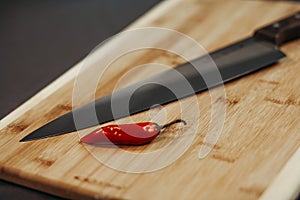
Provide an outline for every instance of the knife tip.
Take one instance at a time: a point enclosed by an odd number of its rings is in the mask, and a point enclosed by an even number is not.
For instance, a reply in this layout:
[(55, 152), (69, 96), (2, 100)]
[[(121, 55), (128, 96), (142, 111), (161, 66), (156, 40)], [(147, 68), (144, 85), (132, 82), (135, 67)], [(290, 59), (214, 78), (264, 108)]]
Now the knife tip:
[(40, 137), (42, 136), (37, 136), (30, 134), (26, 136), (20, 140), (18, 141), (21, 142), (26, 142), (40, 139), (47, 138), (47, 136), (44, 136)]
[(36, 139), (40, 139), (35, 137), (34, 137), (30, 134), (24, 137), (20, 140), (18, 141), (20, 142), (24, 142), (31, 141)]
[(23, 142), (30, 141), (25, 137), (20, 140), (19, 141), (19, 142)]

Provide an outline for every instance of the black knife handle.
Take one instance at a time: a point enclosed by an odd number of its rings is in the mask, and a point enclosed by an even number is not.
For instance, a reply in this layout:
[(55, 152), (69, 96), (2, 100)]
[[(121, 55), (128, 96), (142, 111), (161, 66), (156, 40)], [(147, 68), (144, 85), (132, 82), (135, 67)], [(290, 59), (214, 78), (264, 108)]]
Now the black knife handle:
[(260, 29), (255, 32), (254, 36), (256, 39), (270, 42), (275, 45), (279, 46), (287, 42), (295, 39), (300, 38), (300, 12), (298, 12), (293, 15), (284, 19), (278, 21), (271, 24)]

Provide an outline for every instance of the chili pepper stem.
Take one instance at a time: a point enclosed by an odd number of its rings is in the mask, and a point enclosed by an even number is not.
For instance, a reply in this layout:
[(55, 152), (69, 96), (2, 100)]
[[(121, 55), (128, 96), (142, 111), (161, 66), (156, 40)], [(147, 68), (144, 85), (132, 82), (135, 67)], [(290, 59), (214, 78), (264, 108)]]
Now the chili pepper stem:
[(175, 120), (162, 126), (160, 126), (160, 129), (163, 129), (167, 127), (176, 123), (183, 123), (185, 126), (187, 124), (185, 120), (180, 119), (176, 119), (178, 120)]

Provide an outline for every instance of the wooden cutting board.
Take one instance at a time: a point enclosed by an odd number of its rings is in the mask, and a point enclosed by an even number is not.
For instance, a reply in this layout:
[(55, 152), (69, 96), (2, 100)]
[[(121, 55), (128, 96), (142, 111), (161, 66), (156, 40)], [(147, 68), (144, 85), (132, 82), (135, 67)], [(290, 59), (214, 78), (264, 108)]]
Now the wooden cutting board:
[[(124, 166), (137, 163), (140, 155), (146, 152), (155, 152), (177, 138), (176, 133), (182, 130), (185, 137), (189, 137), (190, 131), (195, 124), (199, 124), (192, 144), (182, 156), (169, 165), (149, 173), (127, 173), (108, 167), (97, 160), (79, 140), (78, 134), (74, 133), (25, 143), (17, 142), (23, 137), (49, 121), (88, 101), (89, 97), (100, 97), (112, 92), (118, 80), (131, 70), (140, 65), (154, 62), (171, 66), (175, 66), (185, 61), (179, 56), (162, 50), (146, 49), (129, 53), (116, 60), (102, 78), (95, 93), (83, 96), (81, 101), (72, 106), (72, 90), (77, 72), (84, 65), (82, 61), (6, 117), (0, 121), (0, 178), (60, 196), (75, 199), (238, 199), (289, 199), (296, 196), (300, 188), (300, 137), (299, 133), (300, 127), (299, 117), (300, 113), (300, 40), (289, 43), (281, 48), (288, 56), (271, 67), (225, 85), (226, 98), (219, 98), (218, 102), (213, 102), (208, 91), (183, 100), (183, 110), (186, 114), (184, 119), (189, 123), (184, 127), (175, 126), (164, 131), (159, 139), (148, 145), (140, 147), (130, 147), (116, 148), (111, 158), (122, 150), (137, 155), (130, 160), (119, 160)], [(192, 38), (204, 47), (207, 51), (211, 51), (250, 35), (259, 27), (300, 10), (300, 4), (290, 2), (258, 1), (231, 1), (190, 0), (186, 1), (167, 1), (160, 4), (127, 28), (162, 27), (178, 31)], [(199, 159), (199, 150), (210, 127), (212, 103), (226, 104), (226, 118), (221, 136), (211, 152), (204, 159)], [(158, 68), (144, 67), (127, 76), (122, 85), (130, 84), (144, 79), (150, 75), (159, 72)], [(180, 45), (183, 51), (193, 53), (192, 48), (171, 37), (161, 40), (153, 36), (153, 43), (163, 43), (166, 47)], [(166, 121), (180, 117), (178, 101), (159, 108), (165, 112)], [(133, 116), (134, 121), (148, 120), (152, 110)], [(193, 118), (195, 112), (192, 108), (194, 103), (199, 103), (199, 118)], [(108, 55), (114, 51), (107, 44), (100, 49)], [(106, 154), (110, 149), (104, 147), (95, 147), (94, 151)]]

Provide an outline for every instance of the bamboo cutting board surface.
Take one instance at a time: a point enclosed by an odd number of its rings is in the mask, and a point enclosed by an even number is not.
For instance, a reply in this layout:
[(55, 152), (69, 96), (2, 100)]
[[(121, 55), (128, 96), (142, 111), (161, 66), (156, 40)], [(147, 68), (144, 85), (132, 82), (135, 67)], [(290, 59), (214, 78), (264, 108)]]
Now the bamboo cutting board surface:
[[(92, 156), (84, 145), (80, 143), (76, 133), (24, 143), (17, 142), (23, 137), (49, 121), (87, 102), (90, 97), (100, 97), (112, 92), (119, 79), (136, 66), (149, 63), (159, 63), (171, 66), (175, 66), (185, 61), (179, 56), (162, 50), (148, 49), (130, 53), (122, 56), (111, 65), (119, 66), (106, 71), (95, 93), (82, 96), (82, 100), (75, 105), (72, 105), (72, 91), (76, 75), (84, 63), (79, 63), (0, 122), (0, 178), (64, 197), (76, 199), (235, 199), (282, 199), (293, 198), (299, 192), (300, 184), (299, 164), (300, 160), (300, 125), (299, 121), (300, 109), (300, 80), (297, 76), (300, 72), (300, 40), (284, 45), (281, 49), (288, 55), (278, 63), (271, 67), (225, 85), (226, 97), (217, 101), (226, 105), (226, 118), (221, 136), (210, 154), (203, 159), (199, 159), (198, 155), (211, 121), (211, 99), (208, 91), (183, 100), (183, 108), (188, 125), (182, 128), (183, 134), (188, 138), (192, 125), (199, 123), (193, 143), (182, 156), (170, 165), (150, 173), (126, 173), (107, 167)], [(189, 0), (187, 1), (166, 1), (157, 6), (130, 26), (128, 30), (145, 27), (161, 27), (175, 30), (194, 39), (209, 52), (248, 36), (257, 28), (300, 10), (300, 4), (290, 2), (228, 1)], [(138, 158), (140, 153), (156, 151), (175, 138), (174, 133), (181, 129), (178, 125), (166, 130), (156, 142), (140, 147), (125, 147), (116, 150), (115, 154), (122, 150), (135, 153)], [(144, 79), (151, 74), (157, 73), (159, 69), (145, 67), (128, 76), (122, 84), (124, 86)], [(179, 104), (175, 102), (159, 108), (165, 112), (167, 121), (180, 117)], [(167, 46), (180, 45), (180, 41), (171, 37), (166, 39), (153, 38), (153, 43), (159, 42)], [(132, 116), (135, 121), (149, 120), (150, 111)], [(201, 115), (196, 119), (191, 117), (195, 111), (192, 107), (198, 101)], [(107, 44), (100, 49), (108, 55), (113, 50)], [(193, 52), (190, 46), (182, 45), (181, 49), (186, 52)], [(93, 150), (106, 153), (108, 148), (96, 147)], [(93, 70), (85, 72), (92, 74)], [(130, 162), (136, 162), (134, 157)], [(129, 164), (125, 160), (124, 165)]]

